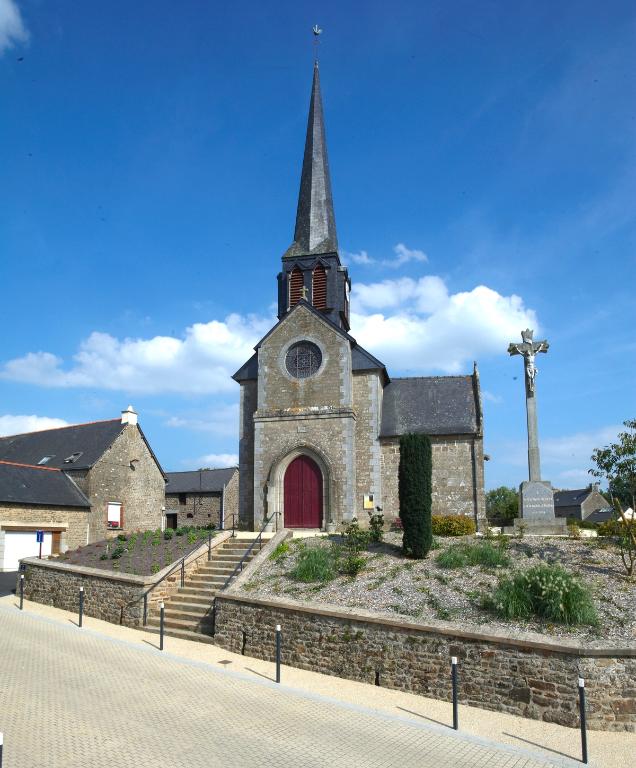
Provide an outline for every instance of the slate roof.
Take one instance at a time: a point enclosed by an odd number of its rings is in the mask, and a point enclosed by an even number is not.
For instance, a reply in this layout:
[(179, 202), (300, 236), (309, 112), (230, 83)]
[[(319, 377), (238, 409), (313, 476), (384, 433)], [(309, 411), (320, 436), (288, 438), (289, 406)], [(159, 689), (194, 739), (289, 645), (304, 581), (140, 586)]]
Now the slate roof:
[(422, 377), (394, 378), (384, 389), (381, 437), (392, 437), (412, 432), (432, 435), (475, 434), (480, 431), (479, 415), (480, 409), (474, 380), (472, 376)]
[(592, 491), (588, 488), (582, 489), (555, 491), (554, 496), (554, 501), (555, 507), (564, 506), (572, 506), (579, 505), (585, 501)]
[(0, 461), (0, 502), (52, 506), (90, 508), (90, 503), (84, 495), (64, 472), (59, 470)]
[(193, 471), (175, 472), (171, 472), (165, 473), (168, 479), (165, 490), (166, 494), (183, 493), (191, 493), (202, 492), (206, 493), (215, 492), (221, 492), (234, 475), (238, 470), (235, 466), (230, 468), (197, 470)]
[(318, 65), (316, 60), (314, 67), (309, 113), (297, 211), (294, 241), (286, 253), (285, 257), (336, 252), (338, 247), (326, 142)]
[[(52, 456), (45, 467), (70, 470), (91, 468), (125, 428), (119, 419), (95, 422), (4, 437), (0, 438), (0, 460), (9, 461), (36, 466), (44, 456)], [(75, 453), (80, 454), (76, 461), (66, 464), (64, 460)]]

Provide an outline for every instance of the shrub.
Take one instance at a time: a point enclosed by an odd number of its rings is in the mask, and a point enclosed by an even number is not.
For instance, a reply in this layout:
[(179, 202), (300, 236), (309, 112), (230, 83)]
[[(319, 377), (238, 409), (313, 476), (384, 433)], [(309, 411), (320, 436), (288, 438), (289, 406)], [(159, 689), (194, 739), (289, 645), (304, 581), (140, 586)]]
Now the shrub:
[(377, 513), (375, 514), (370, 511), (368, 512), (369, 518), (369, 537), (371, 542), (375, 543), (379, 543), (383, 540), (384, 526), (384, 517), (382, 513)]
[(117, 540), (121, 542), (126, 542), (127, 540), (127, 536), (124, 534), (118, 534), (117, 536)]
[(483, 541), (475, 544), (456, 544), (449, 547), (438, 555), (436, 561), (439, 566), (445, 568), (457, 568), (480, 565), (486, 567), (501, 567), (506, 566), (510, 563), (506, 550), (505, 542), (497, 546), (489, 541)]
[(371, 536), (370, 531), (361, 529), (355, 516), (345, 527), (343, 531), (343, 546), (352, 553), (356, 553), (365, 550), (369, 543)]
[(355, 576), (364, 568), (366, 562), (365, 558), (359, 555), (350, 554), (339, 561), (338, 568), (339, 572), (346, 575)]
[(541, 564), (508, 578), (501, 579), (496, 589), (491, 602), (494, 609), (499, 615), (507, 619), (524, 618), (535, 616), (570, 625), (580, 624), (597, 625), (598, 619), (589, 590), (568, 571), (561, 566)]
[(187, 540), (188, 544), (193, 544), (197, 541), (198, 537), (196, 532), (192, 530), (190, 530), (187, 534)]
[(175, 535), (178, 537), (180, 537), (184, 535), (186, 531), (183, 527), (178, 527), (175, 531)]
[(598, 524), (598, 536), (620, 536), (622, 533), (624, 524), (620, 521), (616, 519), (611, 519)]
[(107, 553), (103, 553), (100, 557), (100, 560), (105, 560), (109, 559), (109, 557)]
[(418, 559), (423, 559), (429, 552), (432, 541), (431, 516), (432, 492), (432, 452), (430, 439), (426, 435), (409, 433), (400, 437), (400, 459), (398, 476), (400, 515), (404, 531), (403, 540), (403, 550), (406, 555)]
[(173, 530), (169, 528), (168, 528), (164, 531), (163, 536), (164, 540), (168, 541), (172, 539), (174, 534)]
[(476, 532), (476, 527), (473, 519), (464, 515), (434, 515), (432, 518), (432, 531), (433, 535), (442, 536), (458, 536), (471, 535)]
[(161, 569), (161, 568), (160, 564), (155, 562), (154, 564), (153, 562), (150, 569), (152, 574), (154, 574), (158, 573)]
[(288, 541), (281, 541), (277, 546), (271, 554), (270, 553), (269, 559), (276, 562), (287, 556), (290, 550), (290, 546)]
[(333, 579), (335, 575), (333, 557), (329, 550), (319, 547), (313, 547), (311, 548), (303, 549), (299, 554), (296, 566), (290, 573), (291, 577), (299, 581), (307, 583), (312, 582), (325, 582)]
[(124, 554), (126, 550), (121, 546), (117, 546), (112, 552), (111, 554), (111, 558), (115, 560), (121, 558), (123, 554)]

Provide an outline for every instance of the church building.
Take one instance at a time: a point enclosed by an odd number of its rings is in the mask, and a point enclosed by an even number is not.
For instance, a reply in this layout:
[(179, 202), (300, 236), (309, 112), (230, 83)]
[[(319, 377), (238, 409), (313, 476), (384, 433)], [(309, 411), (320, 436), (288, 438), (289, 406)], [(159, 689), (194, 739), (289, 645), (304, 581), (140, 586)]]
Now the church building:
[(330, 531), (355, 517), (365, 525), (368, 511), (381, 510), (388, 522), (399, 514), (398, 484), (399, 436), (409, 432), (427, 433), (433, 442), (433, 513), (470, 515), (480, 527), (485, 520), (483, 457), (483, 417), (477, 368), (470, 375), (391, 378), (384, 364), (350, 335), (350, 276), (339, 255), (327, 153), (318, 66), (315, 62), (294, 239), (282, 258), (282, 269), (278, 275), (278, 323), (257, 343), (254, 354), (232, 377), (240, 384), (239, 513), (242, 526), (258, 530), (269, 519), (268, 529), (306, 528)]

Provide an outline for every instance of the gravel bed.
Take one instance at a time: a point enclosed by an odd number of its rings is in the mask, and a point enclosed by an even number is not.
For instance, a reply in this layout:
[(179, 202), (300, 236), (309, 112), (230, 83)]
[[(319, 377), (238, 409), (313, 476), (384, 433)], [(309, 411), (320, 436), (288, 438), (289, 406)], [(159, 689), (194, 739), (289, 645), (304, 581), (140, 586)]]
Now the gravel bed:
[[(424, 624), (432, 620), (456, 623), (463, 628), (484, 631), (546, 635), (553, 639), (561, 637), (598, 647), (612, 643), (636, 648), (636, 584), (626, 581), (617, 546), (610, 540), (530, 537), (509, 540), (510, 565), (503, 568), (487, 569), (478, 565), (448, 570), (436, 565), (436, 557), (444, 548), (461, 541), (474, 541), (475, 537), (435, 539), (440, 549), (432, 551), (426, 560), (414, 561), (401, 556), (401, 533), (387, 533), (382, 544), (371, 545), (364, 555), (367, 565), (357, 577), (339, 576), (330, 582), (307, 584), (295, 581), (289, 575), (295, 564), (303, 541), (306, 546), (330, 547), (329, 536), (291, 540), (289, 553), (277, 561), (267, 559), (241, 590), (257, 598), (282, 598), (303, 603), (321, 603), (355, 609), (363, 609)], [(482, 595), (490, 595), (500, 576), (531, 567), (541, 562), (557, 563), (576, 573), (591, 591), (600, 620), (599, 627), (569, 627), (540, 620), (502, 620), (480, 606)]]

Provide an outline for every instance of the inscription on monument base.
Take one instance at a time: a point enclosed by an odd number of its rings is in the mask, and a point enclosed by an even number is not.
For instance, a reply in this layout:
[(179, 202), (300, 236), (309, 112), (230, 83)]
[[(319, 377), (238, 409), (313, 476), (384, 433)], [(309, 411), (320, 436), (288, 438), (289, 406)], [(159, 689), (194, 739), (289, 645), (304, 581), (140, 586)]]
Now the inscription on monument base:
[(546, 481), (524, 481), (521, 485), (520, 489), (521, 511), (521, 518), (524, 520), (532, 520), (551, 521), (555, 520), (553, 491), (550, 483)]

